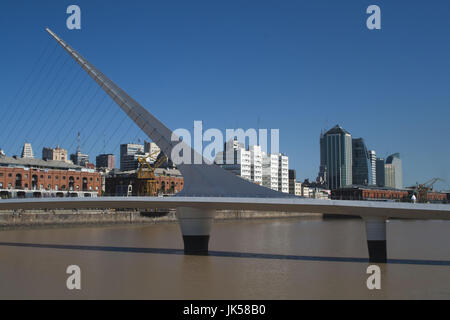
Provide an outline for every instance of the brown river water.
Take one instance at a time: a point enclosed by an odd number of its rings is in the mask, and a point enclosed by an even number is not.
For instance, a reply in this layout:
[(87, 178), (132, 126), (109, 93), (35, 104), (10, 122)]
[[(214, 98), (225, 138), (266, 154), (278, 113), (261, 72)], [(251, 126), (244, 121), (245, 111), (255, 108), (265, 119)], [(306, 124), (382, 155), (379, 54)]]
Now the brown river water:
[[(132, 225), (0, 231), (0, 299), (253, 299), (450, 299), (450, 222), (432, 221), (389, 221), (388, 226), (388, 264), (381, 266), (381, 290), (369, 290), (366, 286), (368, 259), (364, 223), (360, 220), (323, 220), (319, 218), (228, 221), (216, 221), (213, 226), (210, 245), (211, 256), (183, 256), (181, 235), (177, 224)], [(81, 268), (81, 290), (67, 290), (67, 268), (72, 264)]]

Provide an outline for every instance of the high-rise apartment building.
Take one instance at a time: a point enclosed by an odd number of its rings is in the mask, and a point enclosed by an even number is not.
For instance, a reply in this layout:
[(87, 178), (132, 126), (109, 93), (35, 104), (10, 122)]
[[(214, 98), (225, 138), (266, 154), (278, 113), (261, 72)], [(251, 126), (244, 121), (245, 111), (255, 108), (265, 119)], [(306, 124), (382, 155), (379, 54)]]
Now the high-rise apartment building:
[(215, 159), (215, 163), (224, 169), (255, 183), (272, 189), (278, 191), (289, 193), (289, 158), (281, 154), (268, 154), (263, 153), (260, 146), (251, 146), (246, 151), (244, 144), (234, 139), (224, 144), (224, 152), (217, 152)]
[(278, 171), (278, 181), (279, 187), (278, 185), (278, 190), (284, 193), (289, 193), (289, 159), (286, 155), (280, 154), (278, 157), (279, 162)]
[(224, 152), (217, 152), (215, 160), (216, 164), (220, 165), (222, 168), (235, 174), (243, 178), (248, 180), (252, 180), (251, 152), (244, 149), (244, 145), (236, 140), (232, 140), (224, 143)]
[(260, 146), (251, 146), (249, 149), (250, 153), (251, 171), (251, 180), (255, 183), (259, 185), (262, 185), (262, 151)]
[(376, 151), (372, 150), (369, 150), (370, 167), (370, 171), (371, 179), (368, 180), (371, 180), (371, 185), (377, 185), (376, 170), (376, 159), (377, 161), (376, 155)]
[(31, 143), (25, 143), (22, 149), (22, 151), (21, 158), (34, 158), (34, 156)]
[(321, 163), (323, 163), (326, 168), (326, 183), (329, 189), (334, 189), (353, 184), (352, 175), (352, 165), (353, 161), (352, 150), (352, 137), (350, 133), (338, 125), (325, 133), (321, 138)]
[(279, 155), (273, 154), (267, 154), (263, 153), (262, 170), (262, 185), (275, 191), (279, 191)]

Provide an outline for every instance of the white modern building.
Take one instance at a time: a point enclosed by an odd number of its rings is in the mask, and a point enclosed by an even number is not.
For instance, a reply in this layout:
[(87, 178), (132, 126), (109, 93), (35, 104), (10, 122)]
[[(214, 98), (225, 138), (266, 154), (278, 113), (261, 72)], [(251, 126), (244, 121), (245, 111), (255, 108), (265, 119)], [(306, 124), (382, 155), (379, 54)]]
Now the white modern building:
[(262, 185), (275, 191), (279, 191), (279, 156), (275, 154), (267, 154), (263, 153), (262, 168)]
[(290, 180), (289, 183), (289, 193), (294, 195), (297, 196), (302, 196), (302, 183), (299, 182), (295, 180)]
[(224, 147), (225, 151), (223, 152), (219, 152), (216, 154), (215, 163), (221, 166), (224, 170), (230, 171), (236, 175), (248, 180), (253, 181), (252, 178), (251, 152), (246, 150), (242, 144), (235, 140), (225, 143)]
[(372, 185), (377, 185), (377, 176), (376, 172), (377, 160), (376, 151), (374, 150), (369, 150), (368, 153), (369, 153), (370, 165), (371, 165), (370, 169), (371, 179), (368, 180), (372, 182)]
[(153, 160), (156, 160), (159, 155), (161, 151), (157, 144), (153, 142), (149, 142), (145, 141), (144, 144), (144, 153), (147, 155), (152, 155), (152, 157), (151, 161), (154, 162)]
[(262, 154), (261, 147), (259, 146), (251, 146), (249, 149), (250, 153), (251, 171), (251, 180), (255, 183), (259, 185), (262, 185), (262, 176), (263, 178), (262, 169)]
[(289, 193), (289, 158), (281, 154), (267, 154), (263, 152), (261, 146), (251, 146), (246, 151), (244, 144), (240, 143), (236, 140), (228, 141), (224, 146), (224, 152), (217, 152), (215, 159), (215, 163), (219, 165), (224, 169), (231, 172), (256, 184), (278, 191)]
[(278, 169), (278, 181), (279, 187), (278, 185), (278, 190), (284, 193), (289, 193), (289, 158), (286, 156), (282, 154), (281, 153), (278, 157), (279, 164)]
[(22, 149), (22, 151), (21, 158), (30, 159), (34, 158), (34, 156), (31, 143), (25, 143)]

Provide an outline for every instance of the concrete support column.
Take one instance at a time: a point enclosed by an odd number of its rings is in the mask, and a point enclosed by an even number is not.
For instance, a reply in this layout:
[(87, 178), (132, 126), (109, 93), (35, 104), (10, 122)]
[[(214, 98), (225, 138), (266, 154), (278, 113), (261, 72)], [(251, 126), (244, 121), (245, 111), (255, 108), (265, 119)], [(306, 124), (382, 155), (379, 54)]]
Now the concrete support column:
[(369, 254), (369, 259), (370, 263), (387, 263), (387, 252), (386, 229), (386, 218), (370, 217), (364, 218), (366, 226), (367, 239)]
[(205, 209), (186, 207), (177, 208), (176, 213), (180, 226), (183, 237), (185, 254), (194, 255), (208, 255), (208, 248), (211, 229), (215, 214), (216, 211), (211, 209)]

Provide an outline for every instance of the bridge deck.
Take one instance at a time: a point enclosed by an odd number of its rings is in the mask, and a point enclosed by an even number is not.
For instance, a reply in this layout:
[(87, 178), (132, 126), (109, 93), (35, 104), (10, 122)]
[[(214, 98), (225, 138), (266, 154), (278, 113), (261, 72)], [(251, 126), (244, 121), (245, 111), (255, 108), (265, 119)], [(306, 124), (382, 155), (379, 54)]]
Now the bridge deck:
[(353, 201), (327, 200), (318, 200), (298, 198), (245, 198), (223, 197), (100, 197), (98, 198), (53, 198), (0, 200), (0, 210), (8, 210), (57, 209), (115, 208), (136, 208), (140, 209), (157, 208), (170, 208), (191, 207), (221, 210), (245, 210), (312, 213), (317, 213), (341, 215), (351, 215), (365, 217), (378, 217), (408, 219), (450, 220), (450, 205), (438, 204), (423, 204)]

